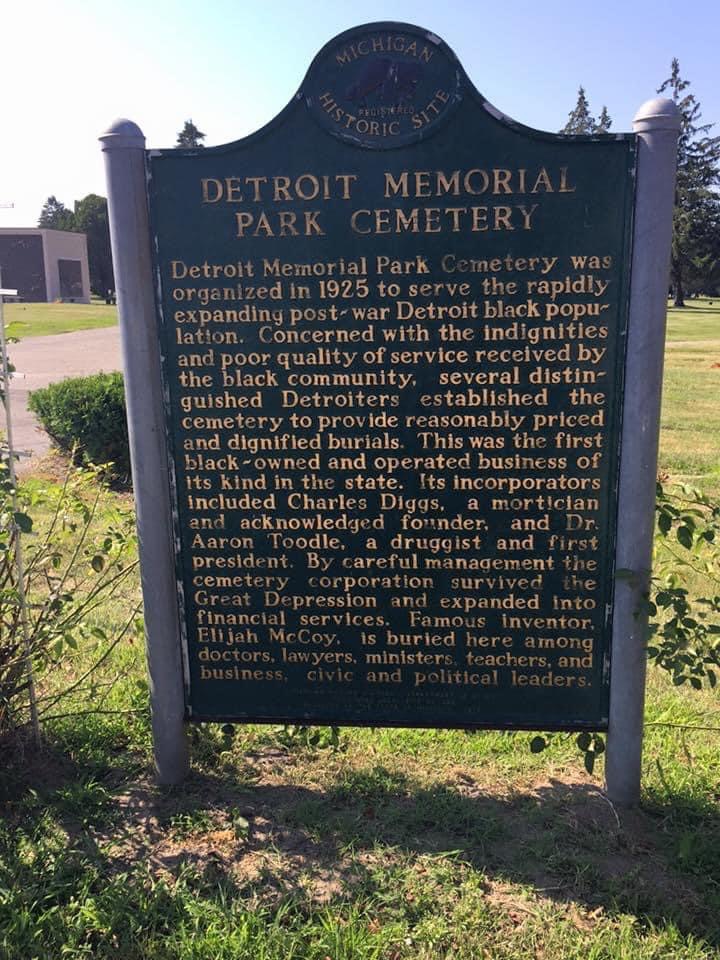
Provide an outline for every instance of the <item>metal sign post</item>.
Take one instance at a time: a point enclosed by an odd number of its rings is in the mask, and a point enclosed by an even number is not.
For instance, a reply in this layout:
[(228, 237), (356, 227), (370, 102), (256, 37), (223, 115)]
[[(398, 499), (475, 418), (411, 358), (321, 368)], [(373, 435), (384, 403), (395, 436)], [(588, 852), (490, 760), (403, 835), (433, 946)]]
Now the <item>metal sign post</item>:
[(640, 795), (648, 620), (647, 606), (655, 515), (655, 498), (674, 190), (680, 116), (677, 106), (669, 99), (648, 100), (638, 111), (633, 124), (638, 141), (638, 164), (634, 219), (634, 234), (620, 476), (616, 568), (623, 573), (616, 581), (613, 622), (610, 710), (605, 771), (608, 798), (619, 805), (635, 805)]

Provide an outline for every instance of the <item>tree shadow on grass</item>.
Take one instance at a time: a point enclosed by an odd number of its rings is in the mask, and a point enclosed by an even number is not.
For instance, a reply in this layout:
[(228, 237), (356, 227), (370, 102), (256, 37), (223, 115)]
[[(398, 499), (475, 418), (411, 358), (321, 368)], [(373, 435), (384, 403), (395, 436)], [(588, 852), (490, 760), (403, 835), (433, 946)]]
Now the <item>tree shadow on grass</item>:
[(448, 850), (492, 881), (528, 885), (539, 895), (560, 903), (578, 903), (590, 910), (631, 913), (657, 926), (673, 922), (681, 931), (700, 936), (714, 946), (720, 945), (720, 812), (709, 805), (682, 798), (629, 812), (616, 811), (599, 789), (586, 782), (550, 780), (527, 792), (490, 795), (470, 780), (427, 787), (380, 766), (355, 772), (336, 789), (304, 796), (300, 805), (280, 788), (259, 788), (256, 797), (277, 822), (318, 838), (317, 846), (303, 849), (300, 856), (339, 857), (344, 849), (371, 851), (387, 847), (405, 854), (439, 854)]
[[(385, 896), (394, 871), (425, 857), (452, 858), (480, 874), (488, 887), (519, 883), (537, 897), (562, 905), (613, 915), (628, 913), (659, 929), (671, 923), (713, 947), (720, 946), (720, 811), (710, 803), (685, 795), (652, 799), (637, 811), (616, 811), (598, 788), (586, 781), (550, 779), (521, 791), (486, 789), (467, 772), (455, 773), (453, 781), (428, 785), (379, 764), (339, 771), (335, 782), (325, 789), (278, 784), (284, 753), (277, 750), (275, 775), (242, 785), (212, 774), (194, 774), (182, 789), (162, 792), (147, 782), (127, 784), (98, 799), (97, 785), (78, 788), (81, 770), (66, 768), (67, 782), (45, 791), (42, 803), (85, 849), (105, 858), (105, 868), (111, 872), (146, 867), (157, 875), (172, 877), (191, 867), (221, 883), (225, 892), (267, 904), (288, 897), (333, 904), (372, 895)], [(111, 840), (113, 852), (108, 862), (107, 845)]]

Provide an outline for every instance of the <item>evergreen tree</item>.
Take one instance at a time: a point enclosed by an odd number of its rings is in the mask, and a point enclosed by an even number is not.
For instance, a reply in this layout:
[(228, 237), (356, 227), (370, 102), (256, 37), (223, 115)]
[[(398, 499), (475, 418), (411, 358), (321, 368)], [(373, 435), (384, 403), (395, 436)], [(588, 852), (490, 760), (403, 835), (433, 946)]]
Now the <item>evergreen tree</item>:
[(574, 108), (569, 114), (567, 123), (559, 132), (567, 134), (586, 134), (592, 132), (595, 122), (590, 112), (589, 104), (582, 84), (578, 90), (577, 102)]
[(720, 258), (720, 198), (715, 190), (720, 181), (720, 138), (707, 135), (714, 124), (701, 124), (701, 107), (694, 94), (687, 92), (691, 82), (681, 78), (678, 59), (674, 58), (671, 65), (671, 74), (658, 89), (658, 93), (669, 92), (680, 112), (681, 122), (678, 146), (676, 199), (673, 217), (673, 231), (671, 257), (671, 277), (675, 306), (684, 307), (684, 297), (689, 281), (703, 281), (710, 266)]
[(75, 229), (74, 218), (73, 212), (66, 208), (62, 202), (58, 201), (56, 197), (52, 194), (47, 200), (43, 206), (38, 222), (38, 226), (42, 228), (72, 231)]
[(196, 127), (191, 119), (185, 121), (183, 128), (177, 135), (176, 146), (181, 147), (203, 147), (204, 145), (201, 141), (205, 139), (206, 134), (202, 132)]
[(612, 122), (606, 107), (603, 106), (600, 117), (597, 121), (591, 113), (589, 104), (582, 84), (578, 90), (577, 102), (573, 110), (569, 113), (567, 123), (559, 132), (564, 134), (583, 135), (608, 132)]
[(594, 133), (605, 133), (609, 131), (612, 123), (612, 121), (605, 105), (603, 105), (600, 116), (593, 130)]

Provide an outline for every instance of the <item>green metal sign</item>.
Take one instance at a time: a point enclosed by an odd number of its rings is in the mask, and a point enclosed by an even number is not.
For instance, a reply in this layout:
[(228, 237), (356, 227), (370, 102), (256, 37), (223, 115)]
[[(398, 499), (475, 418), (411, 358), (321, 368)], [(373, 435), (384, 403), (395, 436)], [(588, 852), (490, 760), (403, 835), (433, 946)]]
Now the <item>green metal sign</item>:
[(501, 115), (475, 90), (451, 51), (434, 34), (406, 24), (383, 23), (354, 28), (322, 48), (292, 103), (263, 130), (226, 147), (148, 151), (147, 164), (176, 533), (176, 560), (190, 718), (451, 727), (600, 729), (607, 725), (617, 481), (635, 155), (633, 135), (568, 137), (533, 131)]

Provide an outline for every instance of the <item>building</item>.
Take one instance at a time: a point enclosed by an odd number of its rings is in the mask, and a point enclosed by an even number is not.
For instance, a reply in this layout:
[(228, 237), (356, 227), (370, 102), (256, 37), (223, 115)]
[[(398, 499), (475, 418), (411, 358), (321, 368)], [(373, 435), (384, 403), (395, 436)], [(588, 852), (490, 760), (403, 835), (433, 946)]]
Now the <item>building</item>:
[(2, 287), (18, 290), (18, 299), (28, 302), (49, 302), (58, 301), (90, 303), (90, 289), (86, 235), (81, 233), (40, 228), (0, 228), (0, 268), (2, 272)]

